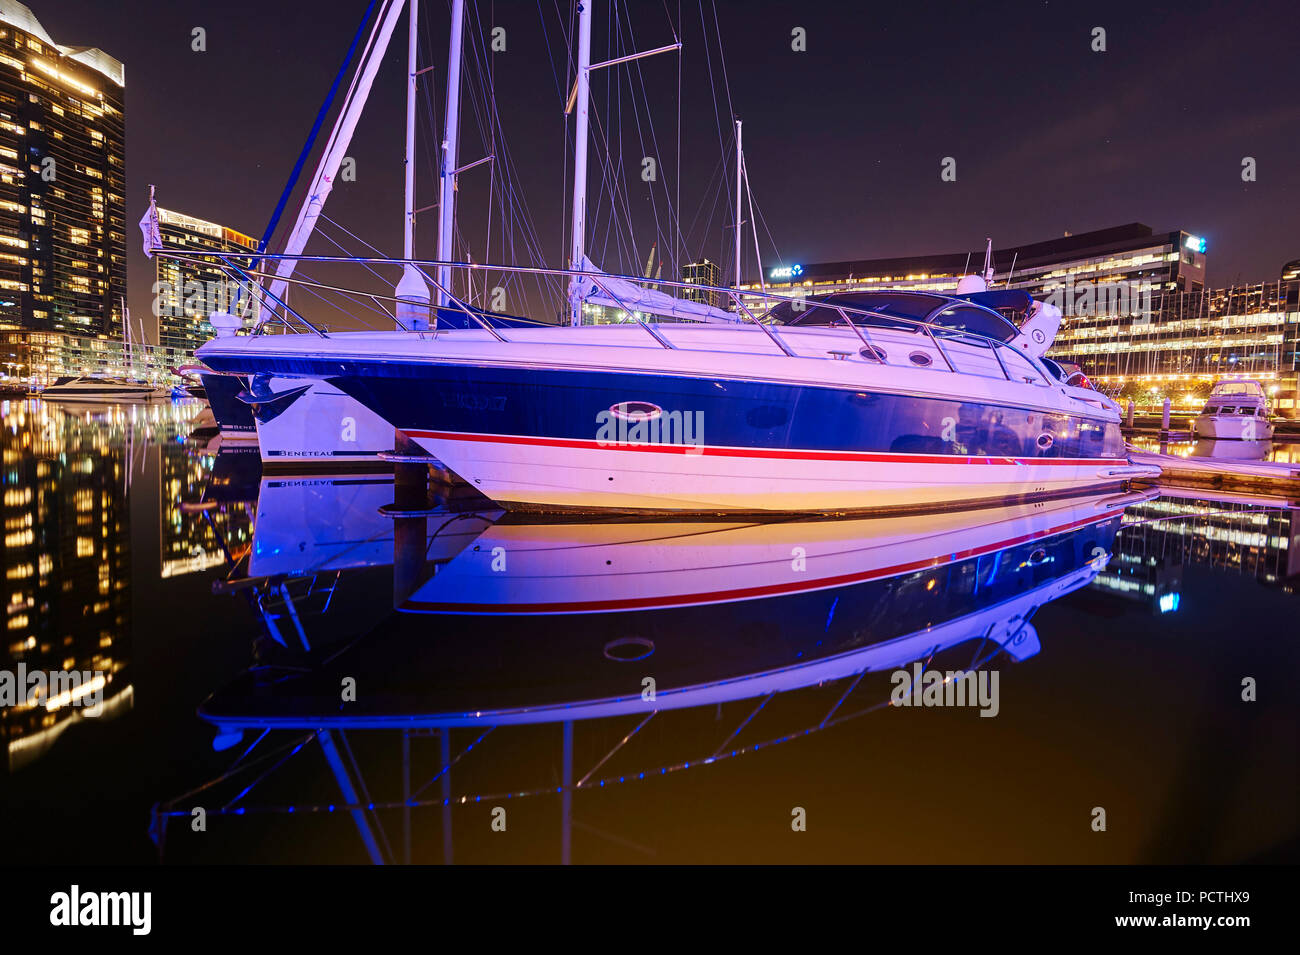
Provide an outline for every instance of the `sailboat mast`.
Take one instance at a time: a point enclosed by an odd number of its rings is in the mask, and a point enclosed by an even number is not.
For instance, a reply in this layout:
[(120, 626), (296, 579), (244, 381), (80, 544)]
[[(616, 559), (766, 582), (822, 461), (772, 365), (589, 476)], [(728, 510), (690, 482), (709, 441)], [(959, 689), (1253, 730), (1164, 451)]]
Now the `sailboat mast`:
[(124, 296), (120, 295), (119, 298), (123, 331), (123, 346), (125, 369), (125, 377), (129, 379), (131, 375), (131, 369), (134, 363), (133, 358), (132, 335), (129, 313)]
[(741, 190), (743, 162), (742, 139), (742, 121), (737, 119), (735, 123), (736, 131), (736, 185), (735, 208), (735, 278), (734, 287), (738, 288), (741, 282), (742, 243)]
[[(438, 212), (439, 228), (437, 255), (438, 261), (450, 261), (452, 254), (453, 235), (455, 216), (455, 190), (457, 167), (457, 155), (464, 0), (455, 0), (452, 6), (444, 138), (442, 143), (441, 188)], [(443, 265), (439, 270), (439, 283), (443, 289), (451, 290), (451, 269)], [(439, 305), (449, 305), (447, 293), (439, 291)]]
[[(415, 162), (416, 140), (415, 114), (418, 80), (418, 0), (409, 0), (408, 51), (408, 77), (406, 111), (404, 215), (403, 257), (408, 261), (414, 258), (415, 193)], [(429, 328), (429, 310), (430, 296), (427, 282), (414, 265), (406, 264), (396, 290), (398, 326), (406, 329), (423, 330)]]
[(405, 197), (405, 214), (403, 248), (403, 258), (409, 260), (414, 257), (415, 177), (416, 94), (417, 90), (417, 38), (418, 0), (409, 0), (408, 79), (406, 110), (405, 173), (404, 191)]
[(402, 0), (389, 0), (380, 20), (376, 22), (344, 108), (338, 118), (325, 151), (321, 158), (299, 214), (271, 280), (263, 314), (268, 315), (277, 308), (288, 288), (288, 279), (294, 271), (297, 255), (302, 253), (331, 191), (372, 86), (402, 9)]
[[(578, 51), (576, 81), (574, 179), (571, 231), (572, 245), (570, 260), (570, 269), (581, 269), (584, 256), (587, 173), (587, 157), (590, 90), (589, 85), (591, 22), (593, 0), (578, 0)], [(581, 325), (581, 301), (575, 300), (571, 306), (571, 324)]]

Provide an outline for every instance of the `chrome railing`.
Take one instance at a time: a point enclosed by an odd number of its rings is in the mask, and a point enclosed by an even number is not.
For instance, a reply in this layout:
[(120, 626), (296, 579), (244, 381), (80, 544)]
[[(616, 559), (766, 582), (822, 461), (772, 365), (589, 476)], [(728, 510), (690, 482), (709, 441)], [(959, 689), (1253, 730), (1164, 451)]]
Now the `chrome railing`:
[[(988, 347), (1006, 381), (1017, 381), (1003, 356), (1003, 349), (1020, 357), (1039, 377), (1020, 376), (1020, 380), (1049, 387), (1058, 380), (1041, 361), (1015, 345), (973, 330), (958, 329), (928, 320), (954, 306), (984, 308), (966, 300), (929, 291), (921, 293), (889, 289), (879, 290), (939, 298), (944, 302), (921, 319), (774, 293), (580, 270), (392, 258), (205, 251), (197, 254), (158, 249), (159, 256), (211, 266), (215, 258), (220, 268), (259, 298), (262, 316), (252, 334), (264, 334), (274, 324), (292, 332), (328, 337), (328, 332), (292, 308), (283, 298), (271, 294), (265, 281), (273, 276), (262, 267), (267, 261), (290, 261), (335, 266), (348, 265), (413, 267), (447, 304), (441, 307), (457, 310), (497, 340), (507, 344), (511, 340), (484, 318), (485, 313), (454, 294), (431, 275), (444, 266), (474, 275), (498, 273), (559, 279), (581, 279), (592, 283), (614, 302), (661, 347), (671, 350), (678, 348), (663, 334), (662, 323), (649, 324), (609, 289), (610, 279), (659, 288), (709, 294), (730, 300), (735, 310), (735, 324), (756, 324), (786, 357), (800, 357), (766, 318), (774, 307), (798, 301), (801, 313), (822, 307), (834, 312), (864, 345), (859, 354), (881, 365), (889, 365), (884, 352), (870, 337), (871, 319), (896, 328), (901, 324), (926, 336), (950, 373), (972, 374), (959, 369), (942, 340)], [(394, 295), (354, 289), (292, 275), (276, 280), (316, 292), (331, 292), (397, 305), (403, 302)], [(437, 334), (437, 329), (406, 329), (394, 315), (385, 311), (385, 317), (401, 330), (421, 336)], [(760, 318), (744, 300), (760, 301), (769, 306)], [(257, 268), (244, 268), (239, 262), (257, 262)], [(539, 328), (553, 324), (538, 321)]]

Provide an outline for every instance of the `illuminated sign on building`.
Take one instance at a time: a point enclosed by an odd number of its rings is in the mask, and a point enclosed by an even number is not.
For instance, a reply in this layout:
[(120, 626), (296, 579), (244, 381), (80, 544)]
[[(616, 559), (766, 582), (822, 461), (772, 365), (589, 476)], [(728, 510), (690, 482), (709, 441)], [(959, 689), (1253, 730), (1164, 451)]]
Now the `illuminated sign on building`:
[(795, 263), (795, 265), (783, 267), (778, 267), (771, 270), (770, 275), (770, 279), (794, 278), (803, 274), (803, 269), (801, 265)]
[(1205, 254), (1207, 246), (1206, 238), (1190, 235), (1185, 240), (1185, 247), (1192, 251)]

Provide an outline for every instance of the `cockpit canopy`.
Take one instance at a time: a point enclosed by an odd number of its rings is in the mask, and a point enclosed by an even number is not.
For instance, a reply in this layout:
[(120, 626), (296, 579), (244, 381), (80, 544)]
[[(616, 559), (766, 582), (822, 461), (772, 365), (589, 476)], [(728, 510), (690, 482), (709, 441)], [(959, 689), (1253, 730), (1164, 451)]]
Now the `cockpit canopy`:
[[(904, 330), (916, 330), (915, 322), (924, 322), (960, 333), (970, 333), (1008, 343), (1019, 334), (1017, 327), (996, 310), (977, 300), (982, 297), (1004, 293), (981, 293), (959, 297), (906, 291), (835, 292), (781, 303), (768, 310), (765, 320), (791, 326), (805, 327), (844, 324), (837, 308), (845, 309), (855, 324)], [(1022, 313), (1027, 315), (1033, 302), (1025, 292), (1005, 293), (1017, 299), (1007, 305), (1019, 305), (1025, 302)], [(890, 321), (891, 315), (911, 321)]]
[(1233, 397), (1246, 396), (1263, 399), (1265, 395), (1263, 387), (1259, 381), (1251, 379), (1222, 380), (1214, 385), (1211, 391), (1211, 397)]

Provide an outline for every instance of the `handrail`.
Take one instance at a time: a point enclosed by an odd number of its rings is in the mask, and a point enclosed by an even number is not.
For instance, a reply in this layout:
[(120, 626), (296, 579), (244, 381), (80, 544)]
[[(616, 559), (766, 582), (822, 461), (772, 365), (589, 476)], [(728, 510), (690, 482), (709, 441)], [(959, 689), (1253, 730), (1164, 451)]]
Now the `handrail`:
[[(582, 278), (590, 281), (617, 302), (629, 316), (634, 313), (600, 279), (614, 279), (698, 293), (704, 292), (724, 296), (735, 304), (737, 313), (758, 327), (788, 357), (799, 357), (773, 328), (754, 314), (741, 298), (760, 299), (775, 306), (793, 301), (790, 297), (769, 292), (603, 273), (594, 274), (589, 270), (393, 258), (238, 252), (206, 250), (196, 255), (161, 249), (155, 251), (159, 256), (188, 261), (217, 258), (226, 271), (234, 270), (255, 285), (235, 260), (260, 262), (277, 259), (333, 264), (412, 266), (456, 307), (500, 341), (508, 341), (490, 323), (428, 275), (424, 268), (445, 267), (475, 272), (497, 272), (544, 277)], [(951, 372), (961, 374), (939, 338), (953, 335), (953, 327), (919, 319), (830, 302), (806, 302), (806, 308), (829, 308), (837, 313), (864, 344), (878, 363), (889, 364), (879, 358), (879, 349), (850, 314), (863, 318), (874, 318), (907, 326), (927, 335)], [(989, 345), (1006, 380), (1015, 381), (998, 348), (1009, 349), (1038, 374), (1043, 385), (1049, 387), (1055, 379), (1036, 358), (1016, 346), (973, 329), (960, 332)], [(401, 302), (395, 297), (292, 277), (283, 281), (328, 291), (361, 293), (377, 302)], [(954, 304), (991, 311), (967, 300), (936, 292), (912, 293), (908, 290), (891, 290), (946, 300), (944, 305), (929, 310), (928, 315), (939, 314)], [(328, 335), (276, 297), (263, 290), (307, 329), (323, 337)], [(652, 325), (638, 318), (633, 321), (642, 327), (665, 349), (676, 349)], [(254, 331), (256, 335), (272, 319), (292, 329), (285, 316), (265, 311)]]
[(417, 265), (412, 265), (425, 280), (430, 282), (437, 290), (446, 296), (448, 300), (464, 311), (466, 315), (476, 322), (498, 340), (504, 343), (509, 341), (488, 323), (475, 313), (449, 290), (431, 278)]
[(757, 319), (749, 309), (736, 296), (735, 301), (738, 309), (743, 310), (746, 316), (766, 333), (771, 340), (789, 357), (797, 357), (797, 355), (771, 327)]
[[(672, 350), (676, 348), (648, 324), (639, 318), (635, 318), (636, 323), (646, 331), (665, 349)], [(622, 300), (590, 273), (586, 273), (594, 284), (618, 303), (620, 308), (629, 315), (635, 314), (622, 302)]]

